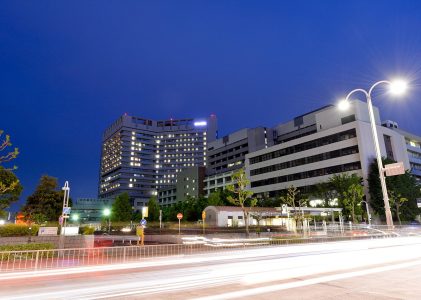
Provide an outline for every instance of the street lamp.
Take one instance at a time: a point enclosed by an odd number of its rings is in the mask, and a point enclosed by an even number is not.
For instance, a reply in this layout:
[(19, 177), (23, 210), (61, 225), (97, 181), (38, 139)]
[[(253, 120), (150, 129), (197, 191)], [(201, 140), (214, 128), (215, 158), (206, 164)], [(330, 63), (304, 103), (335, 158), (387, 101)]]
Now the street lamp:
[(72, 221), (77, 222), (79, 219), (79, 215), (77, 214), (72, 214)]
[(105, 208), (103, 211), (103, 215), (106, 217), (108, 217), (108, 232), (110, 232), (111, 221), (110, 220), (111, 210), (109, 208)]
[(389, 87), (389, 91), (394, 95), (402, 95), (407, 89), (407, 83), (402, 80), (397, 80), (391, 81), (383, 80), (377, 82), (371, 86), (371, 88), (367, 91), (363, 89), (354, 89), (347, 95), (345, 99), (341, 101), (338, 105), (339, 109), (344, 110), (349, 107), (349, 100), (352, 95), (357, 92), (361, 92), (365, 95), (367, 100), (370, 120), (372, 132), (375, 148), (376, 153), (380, 179), (382, 190), (385, 209), (386, 221), (389, 229), (393, 229), (393, 221), (389, 203), (389, 199), (387, 191), (386, 183), (384, 174), (385, 170), (383, 166), (379, 143), (373, 110), (372, 101), (371, 95), (375, 87), (381, 84), (387, 84)]

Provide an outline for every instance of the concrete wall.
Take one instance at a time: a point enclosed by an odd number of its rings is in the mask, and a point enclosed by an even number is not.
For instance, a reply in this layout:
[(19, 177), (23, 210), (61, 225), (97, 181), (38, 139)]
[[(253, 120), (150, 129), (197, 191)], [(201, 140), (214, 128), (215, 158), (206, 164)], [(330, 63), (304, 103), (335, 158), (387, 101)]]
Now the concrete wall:
[[(59, 248), (60, 236), (32, 236), (30, 237), (0, 237), (0, 246), (7, 245), (12, 245), (38, 243), (50, 243), (54, 244), (56, 248)], [(64, 248), (90, 248), (94, 246), (94, 235), (78, 235), (76, 236), (68, 236), (64, 237)]]

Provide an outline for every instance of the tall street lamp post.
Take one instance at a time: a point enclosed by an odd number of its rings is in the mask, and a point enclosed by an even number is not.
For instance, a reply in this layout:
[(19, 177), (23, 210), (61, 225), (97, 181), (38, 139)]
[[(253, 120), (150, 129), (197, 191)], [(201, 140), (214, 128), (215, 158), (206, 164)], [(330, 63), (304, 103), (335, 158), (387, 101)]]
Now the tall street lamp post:
[(111, 221), (110, 220), (111, 210), (109, 208), (105, 208), (103, 211), (103, 215), (108, 218), (108, 232), (110, 232)]
[(346, 109), (349, 105), (349, 100), (352, 95), (357, 92), (361, 92), (365, 95), (368, 104), (368, 108), (372, 132), (375, 148), (379, 172), (379, 176), (381, 184), (385, 210), (386, 220), (388, 228), (391, 229), (393, 228), (393, 221), (389, 203), (389, 199), (386, 186), (385, 175), (384, 176), (385, 169), (383, 165), (382, 160), (379, 143), (372, 103), (372, 99), (371, 95), (373, 91), (378, 85), (382, 84), (386, 84), (389, 86), (390, 92), (396, 95), (403, 94), (406, 90), (407, 86), (405, 82), (401, 80), (391, 81), (383, 80), (377, 82), (371, 86), (371, 88), (367, 91), (363, 89), (355, 89), (350, 92), (343, 101), (340, 102), (339, 107), (341, 109)]
[(68, 215), (69, 213), (68, 208), (69, 210), (69, 197), (70, 189), (68, 181), (66, 181), (64, 186), (62, 188), (63, 192), (63, 203), (62, 216), (64, 224), (63, 228), (63, 234), (65, 235), (66, 228)]

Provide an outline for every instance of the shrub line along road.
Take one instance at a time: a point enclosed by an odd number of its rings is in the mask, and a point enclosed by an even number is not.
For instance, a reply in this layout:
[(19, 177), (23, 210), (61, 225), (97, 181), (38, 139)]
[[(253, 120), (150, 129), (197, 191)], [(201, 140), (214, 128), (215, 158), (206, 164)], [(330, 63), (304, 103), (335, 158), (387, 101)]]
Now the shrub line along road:
[(1, 299), (145, 299), (187, 299), (267, 299), (271, 297), (287, 299), (418, 299), (421, 292), (421, 237), (407, 237), (378, 240), (363, 240), (253, 249), (249, 249), (227, 253), (213, 253), (161, 258), (153, 258), (140, 262), (124, 264), (11, 274), (0, 274)]

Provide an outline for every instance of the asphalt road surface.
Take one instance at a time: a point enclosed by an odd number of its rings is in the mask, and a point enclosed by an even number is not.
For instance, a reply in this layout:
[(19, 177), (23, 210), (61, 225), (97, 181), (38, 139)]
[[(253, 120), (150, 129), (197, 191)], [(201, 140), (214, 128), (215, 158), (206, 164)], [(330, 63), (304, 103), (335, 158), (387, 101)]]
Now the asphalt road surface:
[(220, 299), (384, 299), (421, 299), (421, 237), (408, 237), (378, 240), (364, 240), (275, 247), (237, 251), (221, 254), (206, 254), (163, 258), (146, 260), (138, 263), (57, 270), (38, 272), (0, 274), (0, 299), (185, 299), (199, 299), (203, 300)]

